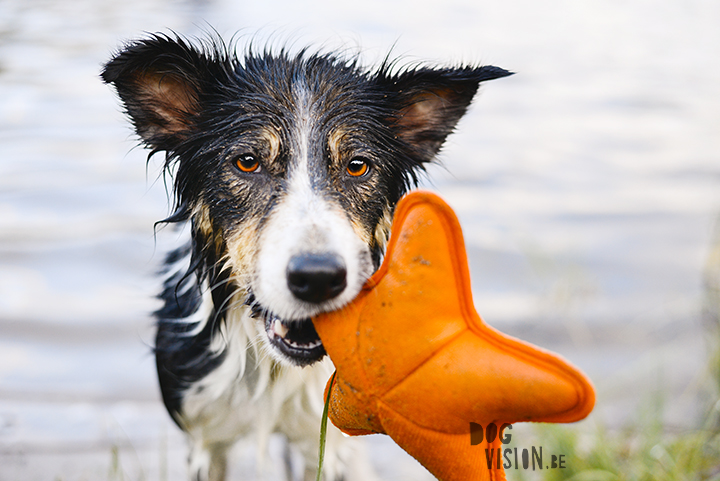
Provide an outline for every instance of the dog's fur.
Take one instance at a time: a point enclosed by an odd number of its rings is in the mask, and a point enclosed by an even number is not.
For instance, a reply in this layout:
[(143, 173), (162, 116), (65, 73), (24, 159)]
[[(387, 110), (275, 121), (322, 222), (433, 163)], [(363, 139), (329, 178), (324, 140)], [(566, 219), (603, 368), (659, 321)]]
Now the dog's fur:
[[(240, 60), (219, 39), (192, 43), (175, 36), (156, 35), (126, 45), (105, 67), (101, 78), (115, 87), (140, 139), (154, 152), (166, 151), (166, 169), (174, 175), (175, 210), (165, 223), (190, 223), (191, 243), (167, 255), (162, 307), (157, 313), (156, 359), (161, 389), (166, 408), (190, 439), (189, 476), (199, 481), (224, 479), (227, 449), (240, 437), (255, 434), (262, 447), (272, 431), (284, 434), (305, 459), (305, 480), (315, 478), (323, 388), (332, 369), (310, 320), (314, 314), (338, 308), (350, 301), (381, 262), (395, 204), (406, 190), (417, 182), (417, 172), (432, 160), (472, 100), (480, 82), (510, 74), (498, 67), (416, 68), (397, 69), (389, 60), (373, 71), (362, 68), (354, 58), (303, 51), (297, 54), (250, 51)], [(330, 429), (324, 479), (369, 479), (357, 461), (355, 442)]]

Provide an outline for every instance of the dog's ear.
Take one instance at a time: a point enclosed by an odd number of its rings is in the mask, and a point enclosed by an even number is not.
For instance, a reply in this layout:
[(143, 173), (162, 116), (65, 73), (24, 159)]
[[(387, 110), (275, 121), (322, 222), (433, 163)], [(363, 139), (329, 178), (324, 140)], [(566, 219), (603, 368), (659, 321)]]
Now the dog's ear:
[(192, 132), (194, 117), (200, 112), (202, 99), (210, 85), (214, 70), (223, 70), (218, 55), (199, 50), (181, 39), (157, 35), (147, 39), (128, 44), (112, 59), (105, 65), (101, 75), (103, 81), (115, 87), (138, 134), (146, 145), (155, 150), (171, 150)]
[(465, 113), (479, 87), (480, 82), (509, 76), (513, 73), (494, 66), (448, 68), (440, 69), (422, 68), (404, 71), (392, 76), (380, 77), (381, 82), (394, 93), (397, 100), (396, 109), (397, 113), (391, 122), (397, 136), (410, 145), (421, 162), (428, 162), (437, 154), (446, 138), (453, 130), (459, 120)]

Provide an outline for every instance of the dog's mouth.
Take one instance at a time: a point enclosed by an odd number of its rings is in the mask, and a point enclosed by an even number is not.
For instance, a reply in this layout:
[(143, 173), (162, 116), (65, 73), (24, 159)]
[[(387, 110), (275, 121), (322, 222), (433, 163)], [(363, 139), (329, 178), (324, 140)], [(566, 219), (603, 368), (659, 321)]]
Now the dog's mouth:
[(310, 318), (290, 321), (284, 320), (259, 305), (256, 301), (254, 296), (250, 291), (245, 303), (251, 308), (254, 317), (263, 320), (266, 334), (271, 345), (275, 348), (291, 362), (299, 366), (306, 366), (318, 361), (326, 355), (325, 349), (318, 335)]
[(321, 359), (327, 353), (318, 335), (310, 318), (288, 322), (268, 313), (265, 317), (265, 329), (271, 344), (296, 364), (302, 366), (311, 364)]

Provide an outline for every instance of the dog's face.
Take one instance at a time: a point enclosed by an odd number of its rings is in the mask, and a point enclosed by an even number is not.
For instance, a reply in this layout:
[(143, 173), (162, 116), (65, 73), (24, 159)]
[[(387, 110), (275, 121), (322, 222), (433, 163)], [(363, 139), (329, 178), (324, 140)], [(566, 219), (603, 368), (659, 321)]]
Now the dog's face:
[(176, 212), (168, 221), (192, 220), (195, 253), (205, 266), (200, 272), (209, 275), (217, 310), (233, 303), (226, 297), (241, 294), (264, 326), (266, 341), (277, 359), (304, 366), (321, 358), (325, 352), (309, 318), (321, 312), (337, 309), (352, 300), (380, 262), (395, 205), (424, 163), (431, 160), (468, 106), (481, 81), (510, 74), (496, 67), (407, 70), (393, 75), (385, 65), (373, 73), (360, 68), (353, 62), (326, 55), (247, 55), (243, 62), (216, 46), (200, 49), (178, 39), (157, 36), (128, 46), (106, 66), (102, 79), (114, 84), (142, 140), (155, 151), (167, 151), (169, 164), (178, 162), (175, 181)]

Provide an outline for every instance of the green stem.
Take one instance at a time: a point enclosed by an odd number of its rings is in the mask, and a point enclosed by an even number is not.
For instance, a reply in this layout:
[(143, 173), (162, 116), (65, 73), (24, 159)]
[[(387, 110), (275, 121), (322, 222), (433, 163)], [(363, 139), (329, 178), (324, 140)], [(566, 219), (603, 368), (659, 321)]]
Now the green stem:
[(331, 393), (335, 377), (337, 372), (335, 371), (331, 377), (328, 384), (327, 395), (324, 406), (321, 423), (319, 450), (319, 460), (316, 481), (321, 481), (323, 463), (324, 459), (327, 429), (328, 412)]

